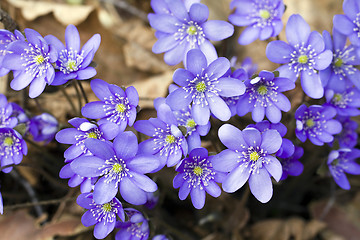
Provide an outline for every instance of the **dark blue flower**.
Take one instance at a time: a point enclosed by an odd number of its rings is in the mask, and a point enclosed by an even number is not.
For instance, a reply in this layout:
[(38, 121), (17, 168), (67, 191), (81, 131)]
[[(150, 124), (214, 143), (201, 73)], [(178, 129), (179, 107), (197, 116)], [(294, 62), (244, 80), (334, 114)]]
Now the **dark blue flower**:
[(58, 123), (57, 119), (53, 116), (47, 113), (43, 113), (43, 114), (38, 115), (30, 119), (29, 127), (29, 131), (35, 141), (45, 141), (48, 143), (54, 139), (54, 137), (58, 130)]
[(311, 32), (310, 27), (300, 15), (295, 14), (290, 16), (286, 28), (286, 35), (288, 43), (279, 40), (270, 42), (266, 49), (266, 55), (270, 61), (281, 64), (285, 64), (277, 69), (280, 73), (280, 77), (286, 77), (295, 82), (299, 75), (301, 75), (301, 83), (303, 90), (309, 97), (318, 99), (324, 95), (324, 89), (317, 71), (326, 69), (332, 61), (333, 53), (329, 50), (325, 48), (325, 44), (321, 34), (315, 31)]
[(360, 59), (357, 55), (356, 49), (357, 49), (355, 45), (345, 46), (347, 38), (334, 29), (333, 30), (333, 38), (331, 38), (330, 33), (326, 31), (323, 32), (323, 36), (325, 43), (325, 49), (331, 50), (333, 53), (333, 59), (329, 67), (323, 70), (319, 71), (319, 75), (323, 85), (326, 89), (330, 89), (341, 92), (347, 90), (345, 89), (354, 85), (360, 90), (360, 71), (352, 65), (360, 65)]
[(281, 32), (283, 25), (281, 19), (285, 9), (284, 5), (282, 0), (233, 0), (230, 5), (230, 9), (236, 8), (235, 12), (229, 16), (229, 21), (233, 24), (237, 26), (247, 26), (240, 36), (238, 42), (242, 45), (246, 45), (252, 42), (257, 39), (264, 40), (268, 39), (268, 38), (277, 36)]
[[(23, 159), (23, 155), (27, 155), (27, 146), (25, 142), (22, 138), (20, 134), (14, 130), (10, 128), (0, 128), (0, 159), (1, 167), (14, 164), (16, 165), (20, 163)], [(7, 167), (2, 170), (3, 172), (8, 173), (12, 170), (13, 167)]]
[(72, 170), (79, 175), (83, 177), (99, 177), (99, 179), (95, 184), (93, 197), (96, 203), (103, 204), (114, 198), (119, 190), (123, 199), (131, 204), (138, 205), (146, 203), (147, 199), (146, 192), (153, 192), (157, 190), (157, 185), (148, 177), (144, 174), (155, 170), (159, 165), (159, 160), (152, 155), (138, 154), (138, 144), (136, 136), (133, 132), (122, 132), (114, 139), (113, 143), (101, 141), (97, 139), (87, 139), (84, 144), (94, 156), (82, 156), (72, 161), (70, 165)]
[(181, 110), (186, 108), (192, 103), (191, 111), (195, 122), (200, 125), (205, 125), (208, 123), (210, 116), (210, 112), (217, 118), (223, 121), (227, 121), (230, 117), (231, 113), (229, 108), (221, 97), (229, 97), (241, 95), (245, 92), (245, 85), (239, 80), (224, 76), (228, 71), (230, 67), (230, 62), (225, 58), (221, 57), (212, 62), (209, 64), (209, 66), (204, 54), (200, 50), (195, 49), (188, 51), (186, 69), (177, 69), (174, 74), (173, 77), (174, 82), (182, 87), (170, 93), (166, 101), (169, 106), (174, 110)]
[(192, 203), (196, 209), (202, 209), (205, 203), (206, 192), (214, 197), (219, 197), (221, 193), (221, 189), (217, 184), (217, 182), (222, 182), (224, 175), (223, 173), (220, 173), (213, 169), (212, 164), (212, 160), (215, 156), (208, 156), (208, 151), (204, 148), (196, 148), (189, 153), (189, 157), (182, 160), (180, 164), (175, 170), (180, 173), (176, 175), (173, 181), (174, 188), (179, 188), (179, 199), (184, 200), (190, 194)]
[(151, 118), (148, 120), (140, 120), (135, 122), (134, 127), (137, 131), (142, 133), (151, 137), (150, 139), (144, 141), (139, 144), (139, 151), (148, 154), (152, 154), (158, 156), (161, 162), (160, 163), (159, 168), (155, 169), (156, 172), (166, 165), (169, 167), (176, 165), (181, 159), (183, 155), (186, 156), (188, 152), (188, 145), (186, 140), (182, 132), (178, 127), (179, 124), (174, 114), (170, 108), (167, 104), (160, 104), (157, 108), (157, 118)]
[(278, 159), (273, 156), (280, 148), (282, 144), (282, 139), (278, 131), (270, 129), (262, 133), (258, 130), (252, 127), (246, 128), (242, 131), (229, 124), (225, 124), (219, 128), (219, 137), (222, 143), (228, 148), (215, 156), (212, 162), (214, 169), (221, 172), (228, 173), (222, 184), (223, 190), (230, 193), (237, 191), (240, 188), (248, 181), (252, 193), (260, 202), (265, 203), (271, 199), (273, 191), (271, 176), (278, 182), (282, 175), (282, 166)]
[(334, 136), (337, 141), (338, 141), (340, 149), (341, 148), (354, 148), (357, 144), (358, 135), (357, 132), (358, 126), (357, 122), (352, 120), (348, 117), (337, 116), (336, 119), (341, 123), (342, 127), (342, 131), (338, 134)]
[(303, 142), (308, 138), (313, 144), (318, 145), (322, 145), (326, 143), (332, 142), (334, 139), (333, 135), (341, 132), (342, 128), (340, 122), (331, 118), (334, 118), (336, 114), (336, 110), (332, 107), (328, 106), (313, 105), (309, 107), (303, 104), (296, 110), (295, 114), (296, 124), (296, 128), (295, 132), (298, 139)]
[(3, 61), (3, 67), (14, 71), (14, 78), (10, 84), (11, 88), (15, 90), (22, 90), (30, 84), (29, 95), (32, 99), (38, 96), (44, 91), (46, 84), (50, 85), (53, 81), (55, 76), (55, 71), (52, 64), (57, 60), (58, 54), (54, 46), (48, 44), (44, 38), (37, 32), (31, 29), (24, 29), (27, 42), (22, 40), (20, 40), (13, 42), (8, 45), (7, 51), (12, 52), (6, 54)]
[(295, 146), (295, 150), (294, 150), (292, 155), (284, 158), (279, 158), (283, 168), (283, 172), (282, 176), (280, 180), (284, 180), (289, 176), (287, 175), (294, 176), (298, 176), (303, 172), (304, 166), (299, 160), (303, 155), (304, 151), (303, 148), (299, 147), (300, 146)]
[(237, 113), (239, 116), (243, 116), (249, 112), (252, 112), (252, 119), (256, 122), (263, 121), (265, 114), (269, 120), (274, 123), (278, 123), (281, 119), (281, 111), (286, 112), (290, 110), (291, 106), (290, 102), (287, 98), (282, 92), (290, 90), (294, 88), (295, 86), (294, 82), (293, 82), (287, 78), (279, 77), (275, 77), (274, 73), (266, 71), (261, 71), (257, 77), (245, 81), (246, 88), (246, 92), (238, 99), (237, 106)]
[(91, 87), (96, 96), (101, 100), (88, 103), (82, 108), (82, 115), (88, 118), (96, 119), (100, 118), (99, 122), (100, 124), (108, 122), (117, 123), (120, 132), (124, 131), (127, 125), (132, 126), (136, 118), (136, 108), (139, 101), (139, 97), (136, 89), (132, 86), (128, 87), (125, 91), (120, 87), (116, 85), (108, 83), (104, 81), (99, 79), (91, 80)]
[(191, 4), (188, 10), (185, 5), (189, 6), (189, 4), (180, 0), (165, 0), (163, 1), (152, 1), (152, 6), (155, 12), (148, 15), (150, 25), (159, 32), (157, 33), (158, 40), (155, 44), (152, 49), (154, 53), (161, 53), (165, 52), (164, 59), (167, 64), (174, 65), (186, 60), (186, 55), (189, 50), (194, 49), (200, 49), (205, 55), (208, 62), (214, 61), (217, 57), (216, 49), (210, 41), (210, 40), (219, 41), (229, 37), (233, 34), (234, 28), (231, 24), (224, 21), (216, 20), (207, 21), (209, 14), (209, 10), (206, 5), (198, 3)]
[(331, 151), (329, 155), (327, 163), (331, 174), (337, 184), (342, 188), (346, 190), (350, 189), (350, 185), (345, 173), (356, 175), (360, 175), (360, 165), (356, 163), (356, 159), (360, 157), (360, 149), (354, 149), (342, 148), (340, 149)]
[(343, 5), (343, 10), (345, 14), (341, 14), (337, 15), (334, 16), (333, 21), (334, 28), (342, 34), (348, 37), (352, 44), (357, 45), (355, 46), (360, 46), (360, 4), (358, 0), (344, 0)]
[(55, 64), (56, 64), (55, 68), (59, 70), (55, 73), (55, 78), (51, 85), (60, 85), (65, 83), (71, 79), (82, 80), (89, 79), (96, 75), (96, 70), (92, 67), (89, 66), (92, 61), (96, 51), (98, 50), (101, 40), (99, 33), (94, 35), (86, 42), (82, 48), (80, 48), (80, 37), (79, 33), (77, 29), (74, 25), (68, 25), (65, 32), (65, 36), (66, 48), (60, 40), (53, 36), (49, 35), (45, 37), (46, 41), (54, 46), (59, 54), (58, 59)]
[(131, 208), (127, 208), (125, 209), (126, 215), (127, 215), (129, 220), (124, 222), (118, 221), (116, 224), (116, 228), (120, 229), (119, 230), (115, 236), (115, 240), (147, 240), (149, 236), (150, 229), (149, 228), (148, 220), (144, 217), (142, 213), (135, 209)]
[(82, 224), (87, 227), (95, 225), (94, 230), (94, 236), (98, 239), (102, 239), (112, 232), (115, 227), (117, 219), (117, 215), (122, 221), (125, 221), (125, 214), (121, 202), (116, 198), (111, 199), (110, 201), (102, 204), (98, 204), (94, 201), (92, 193), (84, 193), (79, 195), (77, 199), (77, 204), (88, 210), (83, 214), (81, 220)]
[(11, 117), (16, 117), (18, 121), (18, 124), (24, 123), (24, 124), (28, 125), (29, 119), (25, 111), (22, 107), (17, 104), (13, 102), (10, 102), (10, 104), (12, 107), (12, 113)]
[(243, 69), (246, 73), (249, 79), (250, 78), (251, 78), (256, 71), (257, 71), (258, 65), (253, 63), (251, 57), (246, 57), (239, 65), (237, 62), (237, 57), (233, 56), (230, 61), (231, 65), (231, 68), (239, 69)]

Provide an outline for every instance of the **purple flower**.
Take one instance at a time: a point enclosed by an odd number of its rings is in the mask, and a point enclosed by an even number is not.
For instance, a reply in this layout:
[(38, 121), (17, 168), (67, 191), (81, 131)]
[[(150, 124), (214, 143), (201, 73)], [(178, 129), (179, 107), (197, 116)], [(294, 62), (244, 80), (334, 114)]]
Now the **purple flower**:
[(343, 148), (338, 150), (334, 150), (330, 152), (327, 163), (331, 174), (337, 184), (342, 188), (346, 190), (350, 190), (350, 185), (345, 173), (356, 175), (360, 175), (360, 165), (356, 163), (356, 159), (360, 157), (360, 149), (351, 149)]
[(325, 106), (326, 105), (334, 107), (336, 110), (338, 115), (343, 116), (355, 116), (360, 115), (360, 110), (358, 109), (360, 106), (360, 91), (354, 88), (349, 88), (344, 91), (335, 91), (331, 89), (327, 89), (325, 92), (326, 102)]
[(9, 44), (18, 40), (25, 40), (24, 36), (22, 35), (20, 31), (16, 30), (15, 31), (13, 35), (13, 33), (9, 31), (4, 29), (0, 29), (0, 76), (3, 76), (9, 73), (10, 70), (6, 68), (3, 67), (3, 60), (6, 54), (10, 52), (7, 51), (7, 48)]
[(149, 230), (149, 225), (147, 220), (143, 215), (142, 213), (132, 208), (126, 208), (125, 210), (129, 220), (125, 222), (118, 221), (116, 224), (116, 228), (119, 228), (119, 230), (115, 236), (115, 240), (147, 240), (149, 236), (150, 228)]
[(252, 119), (256, 122), (263, 121), (265, 114), (269, 120), (274, 123), (278, 123), (281, 119), (281, 111), (286, 112), (290, 110), (291, 106), (290, 102), (284, 94), (280, 93), (292, 89), (296, 86), (293, 82), (287, 78), (279, 77), (275, 77), (274, 73), (266, 71), (260, 71), (259, 76), (252, 79), (245, 80), (246, 90), (245, 94), (240, 97), (237, 103), (237, 113), (239, 116), (243, 116), (249, 112), (252, 112)]
[(23, 89), (30, 84), (29, 95), (32, 99), (38, 96), (44, 91), (46, 84), (50, 84), (53, 82), (55, 75), (55, 71), (52, 64), (57, 60), (58, 56), (56, 49), (51, 44), (50, 46), (39, 33), (31, 29), (24, 29), (27, 41), (21, 40), (16, 41), (9, 44), (7, 49), (8, 51), (3, 60), (3, 67), (14, 71), (14, 78), (10, 84), (11, 88), (17, 91)]
[(96, 119), (100, 118), (99, 123), (111, 122), (116, 123), (119, 127), (120, 132), (124, 131), (127, 125), (132, 126), (136, 118), (136, 108), (139, 101), (139, 97), (137, 92), (135, 88), (131, 86), (124, 91), (121, 87), (111, 84), (99, 79), (91, 80), (91, 87), (96, 96), (101, 100), (99, 101), (91, 102), (86, 104), (82, 109), (82, 115), (88, 118)]
[(58, 123), (57, 119), (53, 116), (47, 113), (42, 114), (34, 117), (30, 119), (29, 130), (30, 133), (35, 141), (45, 141), (48, 143), (54, 139), (54, 137), (58, 130)]
[(301, 74), (301, 84), (305, 93), (312, 98), (321, 98), (324, 94), (324, 90), (320, 79), (317, 70), (325, 70), (331, 63), (333, 54), (330, 50), (326, 50), (324, 41), (321, 35), (317, 31), (310, 32), (310, 27), (300, 15), (295, 14), (290, 16), (286, 28), (286, 36), (289, 43), (279, 40), (270, 42), (266, 49), (266, 55), (270, 61), (281, 64), (285, 64), (277, 69), (280, 73), (280, 77), (286, 77), (296, 82), (297, 77)]
[(356, 49), (355, 45), (345, 46), (347, 38), (334, 29), (333, 30), (333, 40), (331, 37), (329, 32), (325, 31), (323, 32), (323, 36), (325, 44), (325, 49), (331, 50), (333, 53), (333, 59), (329, 67), (323, 70), (319, 71), (319, 75), (323, 85), (326, 89), (330, 89), (341, 92), (347, 90), (345, 89), (354, 85), (360, 90), (360, 71), (352, 65), (360, 65), (360, 59), (357, 55)]
[(13, 102), (10, 102), (10, 104), (12, 107), (12, 113), (11, 117), (16, 117), (18, 121), (18, 125), (19, 124), (23, 123), (27, 125), (29, 121), (29, 119), (23, 108), (17, 104)]
[(16, 117), (12, 116), (13, 112), (13, 108), (11, 103), (8, 103), (6, 96), (2, 94), (0, 94), (0, 128), (6, 127), (10, 128), (14, 128), (18, 123), (18, 121)]
[(343, 10), (345, 14), (345, 15), (340, 14), (334, 16), (333, 21), (334, 28), (342, 34), (348, 37), (352, 44), (357, 45), (355, 46), (360, 46), (360, 3), (356, 0), (344, 0), (343, 5)]
[(358, 126), (357, 122), (352, 120), (348, 117), (337, 116), (337, 120), (341, 123), (342, 127), (342, 131), (338, 134), (334, 136), (337, 141), (338, 141), (340, 149), (341, 148), (354, 148), (357, 144), (357, 140), (358, 136), (357, 132)]
[[(165, 0), (151, 0), (151, 6), (154, 12), (158, 14), (171, 14), (171, 10), (168, 5), (168, 2)], [(189, 11), (192, 4), (196, 3), (200, 3), (201, 0), (182, 0), (187, 10), (188, 11)]]
[(51, 85), (61, 85), (65, 83), (71, 79), (82, 80), (89, 79), (96, 75), (96, 70), (92, 67), (89, 66), (92, 61), (96, 51), (98, 50), (101, 40), (99, 33), (94, 35), (86, 42), (82, 48), (80, 48), (80, 37), (79, 33), (77, 29), (74, 25), (68, 25), (65, 32), (65, 36), (66, 48), (63, 43), (55, 37), (51, 35), (46, 36), (45, 38), (48, 43), (53, 44), (57, 51), (59, 55), (55, 68), (59, 70), (55, 73), (55, 78)]
[(166, 235), (160, 234), (162, 235), (157, 235), (152, 238), (152, 240), (170, 240)]
[(55, 139), (59, 142), (65, 144), (72, 144), (64, 153), (65, 161), (67, 163), (61, 170), (59, 174), (60, 178), (64, 178), (65, 179), (70, 178), (68, 183), (70, 187), (76, 187), (80, 184), (81, 192), (90, 192), (92, 189), (92, 187), (96, 180), (96, 178), (90, 177), (89, 178), (80, 176), (73, 171), (70, 164), (73, 160), (81, 156), (86, 155), (93, 155), (85, 145), (85, 140), (89, 138), (98, 139), (102, 141), (111, 140), (117, 136), (118, 132), (118, 127), (114, 123), (110, 123), (102, 124), (98, 126), (96, 124), (92, 123), (85, 119), (79, 118), (74, 118), (68, 121), (74, 128), (68, 128), (60, 130), (55, 136)]
[(215, 156), (208, 156), (208, 151), (204, 148), (196, 148), (189, 153), (189, 157), (182, 160), (180, 165), (175, 170), (180, 173), (176, 175), (173, 181), (174, 188), (179, 188), (179, 199), (184, 200), (190, 194), (192, 203), (195, 208), (199, 209), (203, 208), (205, 202), (206, 192), (214, 197), (219, 197), (221, 193), (221, 189), (216, 182), (222, 182), (224, 176), (223, 173), (220, 173), (213, 169), (212, 164), (212, 160)]
[(332, 142), (334, 139), (333, 135), (341, 132), (342, 127), (339, 121), (332, 119), (336, 114), (336, 110), (332, 107), (327, 106), (313, 105), (309, 107), (303, 104), (296, 110), (295, 114), (296, 124), (296, 128), (295, 132), (298, 139), (303, 142), (308, 138), (313, 144), (322, 146), (325, 142), (326, 143)]
[(159, 167), (159, 160), (152, 155), (138, 154), (138, 144), (136, 136), (133, 132), (122, 132), (114, 139), (113, 144), (109, 142), (104, 142), (97, 139), (87, 139), (84, 144), (94, 156), (83, 156), (78, 158), (71, 162), (71, 167), (74, 172), (83, 177), (101, 177), (95, 184), (93, 197), (96, 203), (101, 204), (108, 202), (115, 197), (119, 190), (123, 199), (131, 204), (138, 205), (146, 203), (147, 199), (146, 192), (153, 192), (157, 190), (157, 185), (148, 177), (144, 174), (152, 171)]
[(271, 180), (271, 176), (278, 182), (282, 175), (282, 167), (280, 162), (272, 155), (279, 150), (282, 143), (282, 139), (278, 131), (270, 129), (262, 133), (258, 130), (254, 128), (246, 128), (242, 131), (229, 124), (225, 124), (219, 128), (219, 137), (222, 143), (228, 148), (215, 156), (212, 162), (214, 169), (218, 171), (228, 173), (222, 184), (223, 190), (230, 193), (235, 192), (245, 184), (248, 179), (251, 192), (260, 202), (265, 203), (271, 199), (273, 193), (273, 189)]
[[(188, 151), (189, 153), (192, 149), (201, 147), (201, 140), (200, 136), (206, 136), (209, 132), (211, 125), (209, 121), (206, 125), (199, 125), (197, 124), (192, 116), (191, 110), (191, 106), (190, 106), (186, 108), (181, 110), (175, 111), (173, 111), (173, 113), (176, 118), (178, 123), (178, 127), (184, 129), (183, 133), (187, 141), (188, 147)], [(162, 104), (166, 104), (165, 99), (166, 98), (158, 98), (154, 100), (154, 105), (156, 109)], [(172, 85), (168, 88), (171, 88), (170, 91), (171, 92), (177, 89), (178, 89), (178, 87), (174, 85)]]
[(95, 225), (94, 230), (94, 234), (95, 238), (100, 239), (105, 238), (108, 234), (112, 232), (115, 227), (116, 223), (117, 216), (123, 221), (125, 221), (125, 214), (121, 202), (116, 198), (114, 198), (110, 201), (103, 204), (98, 204), (94, 201), (92, 193), (83, 193), (78, 196), (77, 200), (77, 204), (88, 210), (83, 214), (81, 220), (82, 224), (87, 227)]
[[(20, 134), (14, 130), (10, 128), (0, 128), (0, 157), (1, 167), (2, 167), (13, 164), (19, 164), (22, 160), (24, 155), (28, 154), (27, 153), (27, 146), (25, 142), (22, 138)], [(9, 173), (12, 169), (12, 167), (9, 167), (2, 170), (5, 173)]]
[(145, 204), (143, 205), (147, 208), (150, 209), (154, 209), (158, 203), (159, 202), (160, 194), (159, 195), (159, 190), (155, 191), (157, 192), (146, 192), (147, 200)]
[(283, 172), (282, 176), (280, 180), (284, 180), (289, 176), (287, 175), (294, 176), (298, 176), (303, 172), (304, 166), (299, 160), (303, 155), (304, 151), (303, 148), (299, 147), (300, 146), (295, 146), (295, 150), (291, 156), (284, 158), (280, 158), (280, 162), (281, 162), (283, 168)]
[(174, 82), (182, 87), (170, 93), (166, 101), (169, 106), (174, 110), (181, 110), (186, 108), (192, 103), (191, 113), (196, 123), (200, 125), (205, 125), (208, 123), (210, 116), (210, 112), (217, 118), (223, 121), (227, 121), (230, 117), (231, 113), (229, 108), (221, 97), (229, 97), (241, 95), (245, 92), (245, 85), (239, 80), (228, 77), (222, 77), (226, 74), (230, 67), (230, 63), (227, 59), (222, 57), (217, 59), (208, 65), (205, 55), (200, 50), (194, 49), (188, 52), (187, 59), (186, 69), (177, 69), (174, 74), (173, 77)]
[(250, 78), (251, 78), (253, 74), (257, 71), (258, 65), (253, 63), (251, 58), (250, 57), (246, 57), (243, 61), (242, 63), (238, 64), (236, 63), (237, 59), (237, 57), (233, 56), (230, 61), (231, 65), (232, 68), (239, 69), (243, 69), (246, 73), (249, 79)]
[(281, 31), (283, 27), (282, 23), (281, 18), (284, 12), (285, 8), (282, 0), (274, 0), (270, 1), (266, 0), (233, 0), (230, 5), (230, 9), (236, 8), (235, 12), (229, 16), (229, 21), (233, 24), (237, 26), (248, 26), (241, 34), (238, 41), (240, 45), (245, 45), (249, 44), (255, 40), (259, 38), (261, 40), (265, 40), (271, 37), (277, 36)]
[(139, 146), (139, 151), (143, 153), (155, 155), (160, 158), (160, 164), (157, 169), (153, 170), (158, 171), (166, 165), (169, 167), (176, 165), (181, 159), (183, 155), (186, 156), (188, 152), (188, 147), (187, 142), (181, 131), (178, 127), (178, 123), (176, 117), (167, 104), (160, 104), (157, 108), (157, 118), (151, 118), (148, 120), (140, 120), (134, 123), (134, 127), (137, 131), (149, 136), (151, 136), (151, 138), (140, 143)]
[[(150, 25), (161, 34), (157, 34), (158, 40), (153, 47), (153, 52), (158, 54), (165, 52), (164, 59), (167, 64), (174, 65), (186, 60), (187, 52), (191, 49), (200, 49), (205, 55), (208, 62), (214, 61), (217, 57), (216, 49), (209, 40), (219, 41), (229, 37), (233, 34), (234, 28), (231, 24), (224, 21), (214, 20), (207, 21), (209, 14), (209, 10), (206, 5), (198, 3), (194, 3), (191, 5), (189, 11), (185, 6), (187, 3), (180, 0), (166, 0), (162, 1), (152, 1), (152, 6), (155, 12), (148, 15)], [(157, 10), (161, 8), (162, 10)]]
[(3, 201), (1, 191), (0, 194), (0, 214), (3, 214)]

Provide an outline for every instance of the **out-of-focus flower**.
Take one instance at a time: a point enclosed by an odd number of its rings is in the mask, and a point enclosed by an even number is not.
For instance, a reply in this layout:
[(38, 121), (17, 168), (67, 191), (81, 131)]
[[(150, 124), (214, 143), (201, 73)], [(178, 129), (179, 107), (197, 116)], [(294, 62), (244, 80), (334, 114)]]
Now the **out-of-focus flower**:
[(54, 137), (58, 130), (58, 122), (56, 118), (50, 114), (46, 113), (41, 114), (30, 119), (29, 127), (29, 131), (35, 141), (45, 141), (48, 143), (54, 139)]
[(149, 236), (150, 229), (149, 228), (148, 220), (144, 217), (142, 213), (135, 209), (131, 208), (126, 208), (125, 210), (127, 217), (128, 215), (129, 220), (124, 222), (118, 221), (116, 224), (116, 228), (120, 229), (119, 230), (115, 236), (115, 240), (147, 240)]

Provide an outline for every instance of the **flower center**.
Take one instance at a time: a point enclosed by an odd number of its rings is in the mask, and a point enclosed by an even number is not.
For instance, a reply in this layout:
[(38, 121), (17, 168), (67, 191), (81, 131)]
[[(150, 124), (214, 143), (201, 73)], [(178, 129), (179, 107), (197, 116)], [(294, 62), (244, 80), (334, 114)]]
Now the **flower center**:
[(341, 67), (343, 64), (343, 60), (341, 58), (337, 58), (335, 61), (334, 65), (336, 66), (334, 67)]
[(88, 138), (98, 139), (97, 138), (97, 134), (93, 132), (89, 132), (91, 133), (88, 133)]
[(194, 128), (196, 125), (195, 121), (193, 119), (189, 119), (186, 124), (186, 126), (190, 128)]
[(199, 166), (195, 166), (193, 170), (194, 174), (198, 176), (201, 176), (203, 173), (203, 169)]
[(33, 58), (36, 64), (40, 65), (40, 64), (44, 63), (45, 59), (43, 56), (44, 55), (38, 55)]
[(342, 99), (343, 98), (341, 94), (337, 93), (338, 94), (335, 94), (333, 98), (335, 102), (340, 102)]
[(308, 119), (308, 121), (307, 119), (305, 123), (307, 127), (312, 128), (315, 124), (314, 120), (312, 119)]
[(267, 94), (268, 90), (266, 86), (264, 85), (262, 85), (258, 87), (257, 91), (260, 95), (264, 95)]
[(112, 208), (112, 207), (110, 203), (106, 203), (102, 205), (102, 210), (105, 212), (111, 212)]
[(202, 82), (198, 82), (196, 85), (196, 90), (199, 92), (204, 92), (206, 90), (206, 86), (205, 82), (201, 81)]
[(302, 64), (306, 64), (308, 62), (308, 58), (307, 55), (300, 55), (298, 58), (298, 62)]
[(259, 11), (259, 13), (260, 17), (264, 19), (265, 20), (269, 19), (270, 17), (270, 12), (267, 10), (263, 9)]
[(256, 161), (260, 158), (259, 154), (255, 151), (251, 153), (250, 154), (250, 160), (255, 162)]
[(176, 139), (175, 138), (173, 135), (167, 135), (165, 139), (165, 142), (169, 144), (174, 143)]
[(4, 140), (4, 145), (10, 147), (8, 146), (12, 146), (14, 143), (13, 139), (10, 137), (6, 137)]
[(187, 34), (192, 35), (198, 34), (197, 33), (197, 28), (196, 27), (192, 25), (193, 26), (189, 26), (187, 29)]
[(113, 172), (118, 173), (119, 173), (123, 170), (123, 166), (121, 164), (117, 163), (115, 163), (112, 167)]
[(67, 70), (71, 72), (75, 70), (77, 70), (76, 63), (77, 62), (73, 60), (69, 60), (66, 65)]
[(120, 103), (116, 105), (116, 111), (121, 112), (119, 113), (123, 113), (126, 109), (126, 106), (124, 104)]

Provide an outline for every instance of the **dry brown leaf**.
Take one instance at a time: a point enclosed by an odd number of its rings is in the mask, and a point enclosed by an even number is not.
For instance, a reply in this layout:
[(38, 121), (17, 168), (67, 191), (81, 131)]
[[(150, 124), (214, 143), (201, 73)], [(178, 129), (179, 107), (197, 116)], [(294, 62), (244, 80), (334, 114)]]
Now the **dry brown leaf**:
[(153, 53), (143, 48), (138, 44), (133, 42), (130, 42), (123, 46), (125, 61), (125, 62), (128, 67), (133, 67), (142, 71), (144, 71), (152, 73), (161, 73), (167, 71), (170, 67), (167, 65), (161, 60)]
[[(168, 87), (172, 81), (172, 77), (173, 73), (174, 72), (170, 71), (169, 72), (149, 78), (143, 81), (138, 81), (131, 85), (137, 89), (140, 99), (139, 106), (142, 108), (151, 108), (153, 107), (153, 103), (152, 99), (154, 99), (158, 97), (165, 97), (168, 91)], [(146, 98), (145, 100), (143, 99)]]
[(31, 21), (37, 18), (37, 17), (45, 15), (52, 12), (57, 20), (58, 21), (65, 26), (72, 24), (77, 25), (84, 21), (88, 16), (94, 9), (94, 6), (88, 5), (72, 5), (53, 2), (43, 1), (37, 1), (15, 0), (8, 0), (9, 3), (14, 6), (21, 9), (22, 15), (26, 20)]
[(63, 218), (56, 223), (50, 223), (40, 227), (37, 223), (37, 220), (22, 210), (3, 215), (0, 219), (0, 240), (42, 240), (49, 240), (54, 239), (55, 236), (72, 236), (81, 232), (86, 228), (82, 225), (79, 217), (75, 217), (69, 216)]

